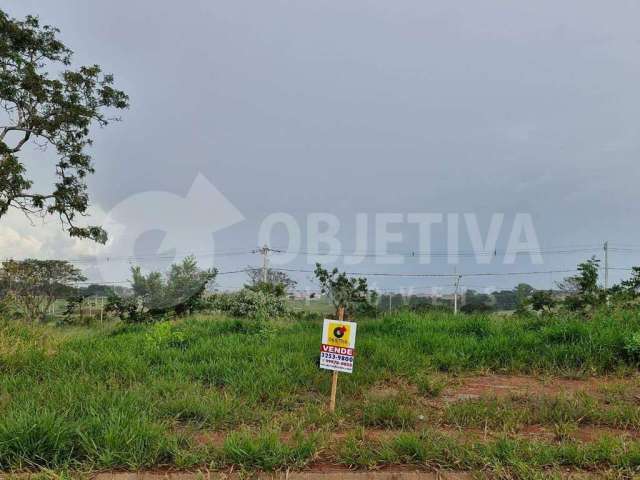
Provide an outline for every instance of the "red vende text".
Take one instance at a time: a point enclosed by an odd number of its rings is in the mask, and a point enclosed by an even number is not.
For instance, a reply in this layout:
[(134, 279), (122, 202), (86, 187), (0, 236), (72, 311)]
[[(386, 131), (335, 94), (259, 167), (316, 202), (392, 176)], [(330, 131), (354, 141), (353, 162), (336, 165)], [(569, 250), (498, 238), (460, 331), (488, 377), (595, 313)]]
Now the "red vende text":
[(325, 344), (321, 344), (321, 351), (324, 352), (333, 353), (343, 355), (354, 356), (355, 352), (354, 349), (341, 347), (338, 347)]

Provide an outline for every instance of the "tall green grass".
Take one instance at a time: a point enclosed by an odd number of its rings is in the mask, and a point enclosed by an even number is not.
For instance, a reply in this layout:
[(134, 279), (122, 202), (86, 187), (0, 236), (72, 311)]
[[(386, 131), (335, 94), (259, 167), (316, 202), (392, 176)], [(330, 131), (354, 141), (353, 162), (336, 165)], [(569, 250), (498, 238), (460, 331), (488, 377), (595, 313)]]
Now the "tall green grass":
[[(388, 428), (413, 428), (417, 414), (404, 399), (369, 399), (365, 393), (375, 384), (400, 381), (415, 385), (426, 395), (437, 395), (442, 386), (429, 380), (429, 372), (459, 372), (488, 371), (578, 375), (636, 371), (635, 359), (629, 358), (624, 347), (628, 338), (640, 329), (640, 318), (636, 312), (602, 313), (588, 320), (577, 317), (530, 318), (401, 313), (359, 322), (355, 373), (341, 376), (340, 385), (340, 400), (337, 418), (322, 414), (331, 376), (316, 367), (321, 333), (320, 322), (278, 322), (266, 329), (258, 323), (213, 316), (196, 316), (165, 326), (138, 325), (91, 329), (58, 329), (5, 324), (0, 325), (0, 469), (59, 468), (82, 465), (98, 468), (139, 468), (214, 460), (264, 468), (301, 464), (312, 454), (312, 445), (301, 441), (298, 446), (278, 446), (272, 437), (262, 437), (253, 444), (245, 436), (231, 436), (219, 457), (210, 458), (183, 438), (184, 429), (242, 430), (288, 424), (293, 427), (324, 426), (352, 418), (361, 425)], [(482, 417), (464, 417), (458, 412), (459, 421), (474, 426)]]
[(337, 457), (340, 462), (351, 467), (369, 467), (389, 465), (410, 464), (439, 469), (488, 471), (504, 473), (505, 478), (528, 478), (533, 473), (553, 468), (570, 467), (588, 470), (603, 470), (616, 467), (620, 478), (632, 478), (640, 465), (640, 443), (605, 437), (591, 444), (583, 444), (575, 442), (564, 442), (553, 444), (537, 441), (526, 441), (503, 437), (485, 442), (462, 442), (437, 432), (426, 431), (419, 433), (406, 433), (389, 440), (369, 441), (354, 435), (341, 444)]

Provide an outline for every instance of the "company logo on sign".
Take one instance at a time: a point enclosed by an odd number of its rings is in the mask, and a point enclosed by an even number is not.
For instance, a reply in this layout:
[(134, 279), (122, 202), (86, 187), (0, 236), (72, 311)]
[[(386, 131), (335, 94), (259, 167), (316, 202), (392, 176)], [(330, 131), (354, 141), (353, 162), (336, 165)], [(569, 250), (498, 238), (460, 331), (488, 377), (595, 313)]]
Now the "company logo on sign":
[(330, 322), (328, 330), (328, 344), (333, 346), (346, 347), (350, 346), (350, 335), (351, 333), (349, 325), (343, 322)]

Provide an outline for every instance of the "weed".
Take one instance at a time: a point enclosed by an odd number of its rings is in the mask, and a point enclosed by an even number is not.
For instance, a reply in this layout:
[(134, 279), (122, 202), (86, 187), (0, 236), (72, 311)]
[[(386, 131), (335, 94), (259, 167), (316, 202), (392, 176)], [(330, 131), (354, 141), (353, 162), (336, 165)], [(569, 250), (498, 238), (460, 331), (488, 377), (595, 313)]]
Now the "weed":
[(365, 426), (381, 427), (388, 428), (406, 428), (411, 427), (417, 422), (416, 414), (404, 404), (402, 398), (398, 396), (389, 396), (387, 397), (370, 399), (366, 401), (362, 408), (362, 421)]
[(255, 435), (248, 432), (237, 432), (229, 435), (225, 441), (222, 451), (223, 462), (228, 465), (233, 465), (248, 468), (267, 470), (275, 470), (287, 467), (301, 467), (314, 457), (317, 450), (317, 438), (297, 436), (292, 439), (292, 445), (287, 444), (280, 440), (277, 434), (273, 432), (265, 432)]
[(416, 383), (417, 387), (420, 394), (433, 398), (438, 397), (447, 385), (446, 380), (442, 377), (424, 373), (417, 376)]

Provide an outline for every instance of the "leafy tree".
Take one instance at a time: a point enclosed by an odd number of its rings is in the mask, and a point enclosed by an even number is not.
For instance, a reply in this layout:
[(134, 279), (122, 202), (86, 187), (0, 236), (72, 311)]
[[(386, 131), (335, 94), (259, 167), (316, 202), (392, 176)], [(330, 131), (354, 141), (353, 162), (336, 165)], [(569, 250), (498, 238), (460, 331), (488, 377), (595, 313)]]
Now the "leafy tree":
[(81, 294), (73, 294), (66, 299), (66, 304), (65, 309), (63, 313), (63, 316), (68, 319), (79, 312), (80, 312), (81, 308), (83, 302), (86, 297)]
[(531, 285), (524, 283), (519, 283), (514, 289), (516, 300), (516, 312), (522, 312), (526, 310), (527, 303), (530, 296), (535, 290)]
[(268, 295), (273, 295), (279, 297), (284, 297), (298, 283), (288, 276), (287, 273), (271, 269), (266, 269), (266, 281), (263, 280), (265, 276), (263, 270), (259, 268), (252, 268), (247, 271), (250, 283), (244, 287), (254, 292), (261, 292)]
[(200, 270), (194, 257), (186, 257), (181, 263), (173, 264), (166, 276), (158, 272), (151, 272), (145, 276), (139, 266), (132, 267), (132, 296), (112, 296), (108, 302), (108, 310), (122, 318), (133, 322), (145, 320), (149, 316), (161, 315), (171, 312), (180, 315), (191, 313), (201, 305), (203, 294), (208, 284), (215, 279), (217, 273), (216, 269), (206, 270)]
[(598, 279), (598, 272), (600, 260), (597, 260), (595, 256), (585, 262), (579, 264), (578, 267), (579, 274), (574, 278), (579, 291), (585, 294), (594, 294), (599, 291), (597, 283)]
[[(102, 75), (100, 66), (94, 65), (71, 69), (72, 51), (57, 38), (58, 28), (40, 24), (38, 17), (28, 16), (23, 20), (12, 19), (0, 9), (0, 105), (6, 113), (3, 125), (0, 125), (0, 218), (6, 214), (10, 207), (19, 209), (26, 214), (57, 215), (71, 236), (91, 239), (102, 242), (106, 241), (106, 233), (98, 226), (81, 227), (76, 224), (77, 216), (85, 215), (89, 202), (86, 184), (86, 176), (95, 172), (87, 149), (91, 144), (90, 130), (94, 125), (105, 126), (116, 118), (109, 118), (104, 110), (128, 108), (128, 98), (125, 93), (114, 88), (112, 75)], [(40, 147), (50, 146), (57, 158), (54, 169), (57, 180), (50, 191), (34, 191), (24, 163), (18, 156), (29, 140)]]
[(626, 292), (630, 296), (634, 298), (638, 297), (640, 294), (640, 267), (636, 266), (632, 268), (631, 278), (625, 280), (620, 283), (622, 290)]
[(78, 289), (79, 294), (85, 297), (108, 297), (113, 294), (114, 287), (107, 285), (95, 284), (91, 284), (86, 287)]
[(200, 270), (194, 257), (188, 256), (181, 263), (172, 265), (167, 277), (166, 290), (167, 299), (175, 306), (173, 308), (176, 314), (181, 315), (191, 313), (199, 307), (203, 295), (208, 284), (214, 280), (217, 274), (217, 269)]
[(610, 287), (609, 292), (608, 292), (612, 301), (619, 305), (625, 305), (630, 306), (637, 303), (637, 301), (640, 297), (640, 267), (632, 267), (632, 272), (630, 278)]
[(255, 292), (260, 292), (267, 295), (271, 295), (277, 297), (285, 297), (287, 292), (284, 285), (280, 283), (259, 282), (254, 285), (245, 285), (245, 289)]
[(79, 269), (68, 262), (60, 260), (44, 260), (28, 259), (20, 261), (12, 260), (4, 261), (0, 272), (3, 291), (14, 299), (24, 315), (30, 320), (43, 320), (52, 303), (58, 298), (69, 295), (73, 292), (72, 283), (85, 280)]
[(602, 301), (603, 297), (602, 292), (598, 286), (598, 271), (600, 262), (595, 256), (581, 263), (577, 267), (578, 271), (577, 275), (568, 277), (558, 284), (559, 289), (566, 294), (564, 305), (570, 310), (578, 310), (590, 307), (594, 307)]
[[(62, 325), (88, 325), (94, 318), (89, 309), (89, 315), (87, 315), (87, 310), (82, 307), (87, 297), (82, 289), (77, 289), (73, 294), (66, 298), (66, 304), (62, 318), (57, 321), (57, 324)], [(99, 311), (95, 310), (93, 314), (97, 315)]]
[(137, 266), (131, 267), (132, 277), (132, 287), (134, 296), (139, 298), (141, 302), (148, 310), (155, 311), (155, 310), (162, 311), (167, 309), (172, 304), (167, 298), (165, 294), (166, 286), (163, 276), (160, 272), (150, 272), (145, 276), (142, 272), (141, 267)]
[(320, 284), (321, 288), (321, 293), (327, 295), (336, 310), (336, 317), (341, 307), (344, 308), (346, 318), (352, 318), (357, 311), (368, 310), (372, 304), (376, 303), (377, 295), (373, 292), (369, 291), (366, 278), (360, 277), (354, 278), (350, 278), (344, 273), (340, 273), (336, 267), (330, 272), (323, 268), (318, 262), (314, 273)]
[(470, 289), (464, 293), (464, 304), (461, 308), (461, 311), (466, 313), (477, 312), (486, 312), (495, 310), (493, 299), (490, 295), (478, 293), (474, 290)]
[(115, 293), (109, 297), (105, 306), (105, 311), (115, 315), (123, 321), (131, 323), (137, 323), (146, 320), (147, 316), (139, 296), (131, 295), (116, 295)]
[[(407, 302), (409, 307), (411, 311), (433, 310), (434, 306), (433, 298), (424, 296), (410, 295)], [(383, 301), (381, 299), (381, 304), (384, 305)]]
[(518, 303), (516, 292), (513, 290), (500, 290), (502, 291), (497, 291), (492, 294), (494, 298), (495, 304), (497, 310), (514, 310), (518, 307)]
[(551, 310), (555, 306), (556, 302), (552, 291), (540, 290), (536, 290), (532, 294), (528, 300), (528, 303), (534, 311), (540, 312), (538, 311)]

